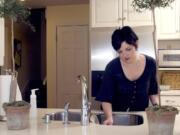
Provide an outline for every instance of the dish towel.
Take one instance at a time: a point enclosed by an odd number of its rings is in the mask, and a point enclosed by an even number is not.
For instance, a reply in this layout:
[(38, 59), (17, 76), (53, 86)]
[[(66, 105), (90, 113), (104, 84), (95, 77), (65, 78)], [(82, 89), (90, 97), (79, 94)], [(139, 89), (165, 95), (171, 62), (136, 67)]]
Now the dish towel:
[[(13, 76), (10, 75), (0, 75), (0, 115), (2, 116), (6, 115), (5, 114), (4, 110), (2, 106), (4, 102), (9, 102), (10, 92), (11, 77)], [(17, 85), (16, 98), (17, 102), (19, 100), (22, 100), (22, 96), (18, 85)]]

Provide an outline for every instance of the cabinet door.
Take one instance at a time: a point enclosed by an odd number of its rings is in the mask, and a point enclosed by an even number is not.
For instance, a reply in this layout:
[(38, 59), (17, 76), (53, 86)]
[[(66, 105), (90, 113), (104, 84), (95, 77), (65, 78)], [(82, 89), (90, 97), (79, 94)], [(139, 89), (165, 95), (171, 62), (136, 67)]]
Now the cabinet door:
[(122, 19), (121, 21), (122, 10), (119, 7), (123, 6), (122, 5), (122, 0), (90, 0), (90, 4), (91, 22), (91, 27), (108, 27), (121, 26)]
[(180, 106), (180, 96), (161, 96), (161, 105), (165, 105), (176, 106)]
[(4, 62), (4, 43), (5, 45), (4, 36), (5, 32), (4, 31), (4, 19), (0, 18), (0, 40), (1, 38), (0, 43), (0, 66), (3, 66)]
[(153, 25), (153, 20), (151, 11), (147, 10), (143, 11), (144, 12), (139, 12), (135, 11), (135, 10), (132, 6), (132, 0), (123, 0), (123, 20), (124, 25), (133, 26), (131, 27), (140, 26), (148, 26)]
[(179, 14), (180, 10), (180, 5), (179, 0), (177, 0), (172, 3), (171, 7), (165, 8), (166, 9), (160, 8), (162, 9), (157, 9), (156, 13), (157, 23), (157, 33), (158, 39), (173, 39), (180, 38), (180, 27), (179, 29), (180, 21), (180, 12)]

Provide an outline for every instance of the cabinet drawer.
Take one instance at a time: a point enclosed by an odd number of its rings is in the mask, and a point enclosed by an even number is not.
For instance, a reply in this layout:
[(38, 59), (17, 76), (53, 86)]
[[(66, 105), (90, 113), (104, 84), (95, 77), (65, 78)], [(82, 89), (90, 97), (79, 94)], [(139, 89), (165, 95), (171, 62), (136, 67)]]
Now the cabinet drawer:
[(180, 106), (180, 96), (161, 96), (161, 105), (169, 105), (176, 106)]

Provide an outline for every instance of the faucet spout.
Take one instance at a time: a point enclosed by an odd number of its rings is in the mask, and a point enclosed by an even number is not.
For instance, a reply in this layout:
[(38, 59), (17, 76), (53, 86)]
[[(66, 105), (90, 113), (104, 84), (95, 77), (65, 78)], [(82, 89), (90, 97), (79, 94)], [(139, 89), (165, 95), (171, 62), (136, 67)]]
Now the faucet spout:
[(81, 75), (80, 74), (77, 78), (77, 80), (80, 84), (81, 82), (82, 92), (82, 100), (81, 115), (81, 125), (85, 126), (88, 125), (89, 125), (90, 110), (90, 105), (91, 105), (89, 101), (88, 103), (87, 90), (88, 92), (87, 87), (86, 80), (85, 76)]
[(87, 91), (87, 87), (86, 80), (85, 76), (81, 75), (80, 74), (77, 78), (78, 83), (81, 83), (82, 93), (82, 108), (86, 108), (87, 102), (88, 102)]

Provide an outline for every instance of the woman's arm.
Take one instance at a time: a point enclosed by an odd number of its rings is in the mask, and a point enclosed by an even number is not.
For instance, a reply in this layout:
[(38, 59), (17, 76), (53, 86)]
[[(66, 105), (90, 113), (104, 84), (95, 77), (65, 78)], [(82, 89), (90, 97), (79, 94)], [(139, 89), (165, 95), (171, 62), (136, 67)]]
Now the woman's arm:
[(102, 104), (103, 110), (106, 116), (106, 120), (102, 123), (105, 125), (112, 125), (113, 124), (112, 111), (112, 107), (111, 103), (106, 102), (102, 102)]
[(152, 58), (151, 69), (152, 73), (150, 83), (149, 94), (150, 100), (153, 106), (154, 105), (156, 104), (159, 105), (159, 101), (158, 88), (158, 82), (157, 75), (158, 77), (157, 70), (156, 61), (153, 59)]
[(156, 105), (155, 104), (159, 105), (159, 95), (150, 95), (150, 98), (152, 105)]

